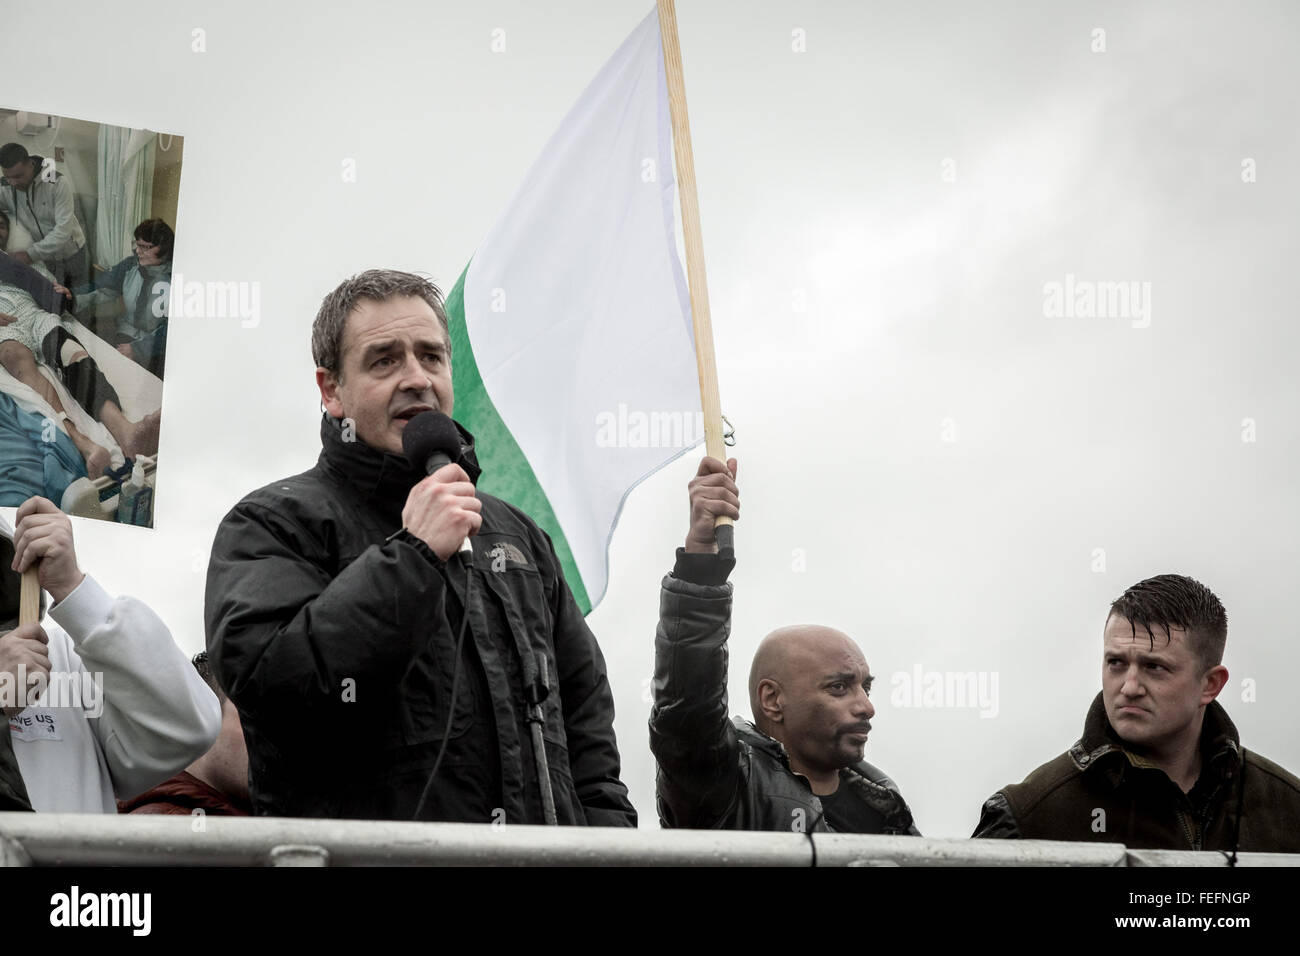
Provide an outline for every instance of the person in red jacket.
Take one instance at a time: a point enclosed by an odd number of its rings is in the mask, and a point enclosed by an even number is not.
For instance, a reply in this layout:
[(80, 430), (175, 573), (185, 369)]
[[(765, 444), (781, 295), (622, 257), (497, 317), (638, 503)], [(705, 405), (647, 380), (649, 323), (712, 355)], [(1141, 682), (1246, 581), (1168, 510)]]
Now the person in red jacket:
[(206, 650), (192, 658), (195, 668), (218, 697), (222, 710), (222, 724), (220, 734), (210, 750), (186, 769), (153, 788), (130, 800), (119, 802), (119, 813), (192, 815), (197, 811), (207, 814), (226, 815), (251, 815), (248, 779), (248, 756), (238, 712), (217, 683), (208, 664)]

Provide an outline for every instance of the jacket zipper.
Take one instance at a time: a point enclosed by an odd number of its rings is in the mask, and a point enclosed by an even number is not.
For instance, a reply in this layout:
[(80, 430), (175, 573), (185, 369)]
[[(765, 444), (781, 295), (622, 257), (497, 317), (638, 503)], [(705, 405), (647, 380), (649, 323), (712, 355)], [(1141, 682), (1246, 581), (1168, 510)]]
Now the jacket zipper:
[(1198, 836), (1194, 849), (1199, 850), (1203, 849), (1203, 839), (1210, 826), (1212, 811), (1220, 793), (1224, 788), (1224, 783), (1221, 778), (1214, 790), (1205, 802), (1203, 811), (1197, 820)]
[(33, 182), (26, 193), (27, 205), (34, 224), (35, 224), (38, 232), (40, 232), (40, 240), (45, 238), (43, 230), (39, 225), (39, 221), (32, 205), (31, 196), (33, 190), (36, 182)]
[(1198, 851), (1203, 849), (1204, 837), (1209, 828), (1213, 808), (1219, 793), (1223, 788), (1224, 783), (1220, 782), (1204, 803), (1204, 810), (1199, 814), (1195, 814), (1195, 807), (1190, 813), (1185, 811), (1180, 807), (1177, 812), (1185, 833), (1188, 837), (1192, 849)]
[(1181, 825), (1192, 850), (1200, 850), (1200, 845), (1199, 835), (1196, 830), (1195, 822), (1190, 819), (1191, 815), (1179, 807), (1176, 812)]

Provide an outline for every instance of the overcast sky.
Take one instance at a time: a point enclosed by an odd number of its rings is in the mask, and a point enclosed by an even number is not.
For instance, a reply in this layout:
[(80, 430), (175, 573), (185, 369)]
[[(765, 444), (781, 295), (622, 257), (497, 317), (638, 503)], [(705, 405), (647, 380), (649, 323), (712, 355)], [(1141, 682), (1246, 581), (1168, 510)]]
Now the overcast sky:
[[(1100, 681), (1101, 628), (1109, 602), (1135, 581), (1166, 571), (1194, 575), (1218, 593), (1229, 613), (1227, 708), (1248, 747), (1300, 771), (1297, 725), (1300, 430), (1295, 380), (1300, 144), (1300, 12), (1290, 3), (681, 3), (679, 15), (724, 410), (738, 430), (742, 499), (732, 652), (732, 712), (748, 714), (743, 681), (758, 638), (781, 623), (838, 625), (860, 642), (876, 678), (877, 717), (866, 755), (898, 781), (926, 835), (967, 836), (985, 797), (1073, 744)], [(175, 266), (187, 279), (260, 283), (261, 319), (172, 320), (154, 532), (76, 522), (81, 563), (113, 590), (149, 600), (188, 653), (200, 649), (206, 559), (218, 521), (245, 492), (315, 463), (319, 407), (307, 337), (319, 300), (344, 276), (377, 265), (427, 272), (449, 290), (565, 110), (652, 4), (646, 0), (571, 0), (567, 3), (167, 3), (135, 17), (105, 15), (101, 4), (74, 1), (12, 7), (0, 34), (6, 106), (185, 135)], [(685, 532), (690, 455), (643, 484), (630, 498), (612, 546), (608, 595), (589, 620), (610, 662), (625, 777), (645, 827), (656, 824), (646, 722), (659, 582)], [(916, 670), (997, 674), (996, 717), (973, 708), (901, 706)], [(1135, 293), (1124, 315), (1051, 314), (1050, 283), (1123, 283)], [(339, 175), (346, 158), (356, 160), (355, 184)], [(192, 52), (194, 29), (203, 29), (207, 52)]]

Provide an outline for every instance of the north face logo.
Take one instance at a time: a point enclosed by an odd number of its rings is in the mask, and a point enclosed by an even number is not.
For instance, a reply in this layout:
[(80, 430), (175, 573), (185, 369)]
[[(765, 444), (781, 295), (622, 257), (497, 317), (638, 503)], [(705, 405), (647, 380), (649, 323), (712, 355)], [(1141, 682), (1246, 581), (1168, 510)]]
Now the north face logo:
[(492, 571), (503, 571), (510, 564), (529, 568), (530, 564), (524, 553), (516, 546), (507, 542), (495, 542), (489, 552), (492, 562)]

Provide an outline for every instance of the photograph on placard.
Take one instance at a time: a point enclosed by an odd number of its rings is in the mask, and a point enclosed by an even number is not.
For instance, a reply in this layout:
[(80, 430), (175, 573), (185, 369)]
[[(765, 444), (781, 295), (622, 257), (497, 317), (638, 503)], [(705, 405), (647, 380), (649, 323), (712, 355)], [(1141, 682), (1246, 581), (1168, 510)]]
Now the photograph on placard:
[(0, 505), (15, 506), (35, 494), (49, 499), (71, 514), (151, 527), (176, 223), (183, 142), (179, 136), (18, 109), (0, 108), (0, 391)]

